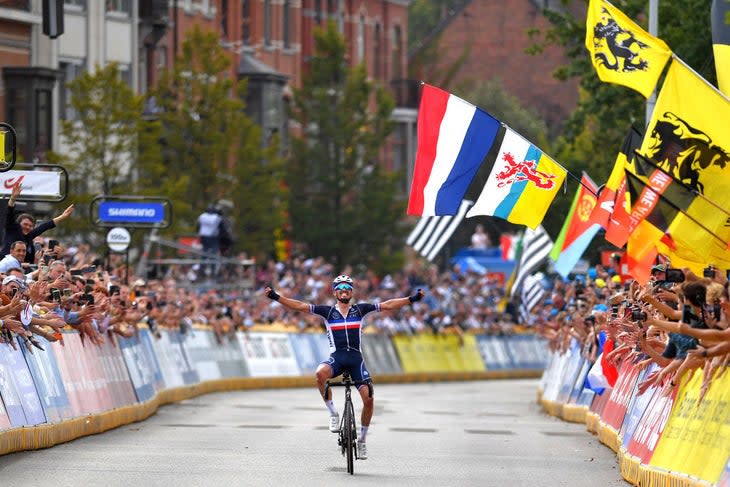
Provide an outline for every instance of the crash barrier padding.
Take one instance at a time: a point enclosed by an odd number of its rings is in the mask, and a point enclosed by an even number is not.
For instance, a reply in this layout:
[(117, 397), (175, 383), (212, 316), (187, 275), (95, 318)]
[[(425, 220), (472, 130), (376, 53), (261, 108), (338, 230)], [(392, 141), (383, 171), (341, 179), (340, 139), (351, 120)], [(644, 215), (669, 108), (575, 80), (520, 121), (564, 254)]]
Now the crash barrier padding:
[[(590, 390), (584, 372), (592, 363), (571, 347), (564, 353), (551, 352), (539, 386), (538, 401), (548, 414), (570, 421), (582, 418), (587, 430), (596, 434), (600, 441), (616, 452), (622, 476), (634, 485), (647, 486), (730, 486), (730, 374), (725, 366), (713, 371), (713, 379), (706, 391), (702, 390), (705, 370), (698, 369), (686, 373), (676, 388), (669, 384), (649, 387), (643, 394), (639, 394), (639, 385), (659, 367), (655, 363), (643, 368), (627, 360), (620, 365), (617, 382), (600, 393)], [(562, 392), (567, 389), (574, 391), (566, 399)], [(591, 397), (587, 404), (582, 400)], [(579, 383), (581, 391), (576, 393)]]
[[(136, 334), (129, 338), (105, 335), (102, 345), (93, 344), (73, 330), (64, 330), (61, 341), (50, 343), (39, 336), (38, 341), (44, 350), (28, 349), (17, 341), (15, 348), (0, 343), (0, 455), (21, 450), (45, 448), (83, 436), (98, 433), (149, 417), (162, 405), (212, 392), (253, 389), (315, 386), (314, 370), (330, 354), (326, 335), (309, 333), (237, 332), (217, 335), (208, 327), (196, 326), (185, 331), (174, 329), (152, 330), (141, 324)], [(548, 355), (543, 340), (532, 335), (495, 337), (443, 335), (388, 336), (368, 334), (363, 341), (363, 353), (377, 384), (391, 383), (540, 377)], [(509, 360), (492, 369), (479, 343), (486, 343), (503, 351)]]

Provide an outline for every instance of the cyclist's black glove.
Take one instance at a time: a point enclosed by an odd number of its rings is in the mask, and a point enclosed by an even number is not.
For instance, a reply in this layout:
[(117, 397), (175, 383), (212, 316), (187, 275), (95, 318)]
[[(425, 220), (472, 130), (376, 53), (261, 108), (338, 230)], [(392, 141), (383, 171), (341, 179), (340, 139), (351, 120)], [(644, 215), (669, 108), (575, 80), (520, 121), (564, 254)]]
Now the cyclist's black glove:
[(413, 303), (419, 301), (423, 298), (425, 293), (420, 289), (419, 289), (416, 294), (409, 296), (408, 300), (409, 298), (410, 303)]
[(266, 294), (266, 296), (270, 299), (277, 301), (279, 300), (280, 296), (272, 287)]

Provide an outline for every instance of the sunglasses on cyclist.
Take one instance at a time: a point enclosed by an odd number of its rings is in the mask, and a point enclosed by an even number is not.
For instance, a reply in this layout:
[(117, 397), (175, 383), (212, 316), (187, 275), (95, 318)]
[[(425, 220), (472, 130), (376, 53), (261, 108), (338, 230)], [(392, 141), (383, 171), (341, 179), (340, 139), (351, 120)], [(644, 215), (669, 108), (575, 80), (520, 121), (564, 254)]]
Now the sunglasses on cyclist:
[(342, 283), (340, 284), (338, 284), (335, 288), (335, 290), (352, 290), (353, 288), (350, 284)]

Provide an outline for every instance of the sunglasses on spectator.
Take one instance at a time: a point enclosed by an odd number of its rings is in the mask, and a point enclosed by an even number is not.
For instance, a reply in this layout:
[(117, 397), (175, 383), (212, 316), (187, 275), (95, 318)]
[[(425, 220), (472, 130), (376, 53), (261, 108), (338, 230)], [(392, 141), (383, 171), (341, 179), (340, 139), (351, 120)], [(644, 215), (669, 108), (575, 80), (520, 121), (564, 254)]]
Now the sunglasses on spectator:
[(340, 284), (338, 284), (335, 288), (335, 290), (352, 290), (353, 288), (351, 285), (344, 283)]

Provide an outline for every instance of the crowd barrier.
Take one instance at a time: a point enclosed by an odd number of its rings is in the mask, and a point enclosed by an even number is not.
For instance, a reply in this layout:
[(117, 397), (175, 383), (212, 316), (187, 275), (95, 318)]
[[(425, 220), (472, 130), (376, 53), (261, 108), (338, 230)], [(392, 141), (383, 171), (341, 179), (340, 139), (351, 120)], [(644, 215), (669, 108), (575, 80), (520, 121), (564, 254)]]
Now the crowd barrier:
[(564, 420), (585, 423), (587, 430), (597, 435), (600, 441), (616, 452), (622, 475), (628, 481), (639, 486), (730, 486), (730, 374), (725, 373), (727, 368), (719, 369), (704, 396), (702, 396), (703, 370), (699, 369), (686, 374), (677, 386), (652, 387), (639, 395), (638, 385), (658, 367), (654, 364), (642, 368), (631, 362), (621, 363), (617, 383), (598, 394), (587, 387), (586, 378), (592, 363), (581, 355), (578, 344), (574, 342), (566, 354), (551, 353), (540, 383), (539, 401), (547, 412)]
[[(212, 330), (198, 326), (184, 334), (176, 330), (162, 329), (153, 334), (144, 326), (140, 326), (137, 334), (130, 338), (109, 338), (101, 345), (85, 343), (75, 330), (63, 331), (63, 341), (50, 343), (38, 336), (42, 349), (29, 350), (19, 343), (15, 349), (8, 344), (0, 344), (0, 455), (21, 450), (44, 448), (82, 436), (97, 433), (149, 417), (160, 405), (185, 399), (209, 392), (240, 389), (315, 386), (313, 374), (318, 364), (330, 354), (325, 334), (300, 333), (236, 332), (219, 342)], [(363, 339), (363, 353), (376, 383), (439, 380), (456, 380), (510, 377), (540, 377), (548, 356), (544, 340), (534, 335), (500, 336), (464, 335), (428, 335), (390, 336), (370, 334)]]

